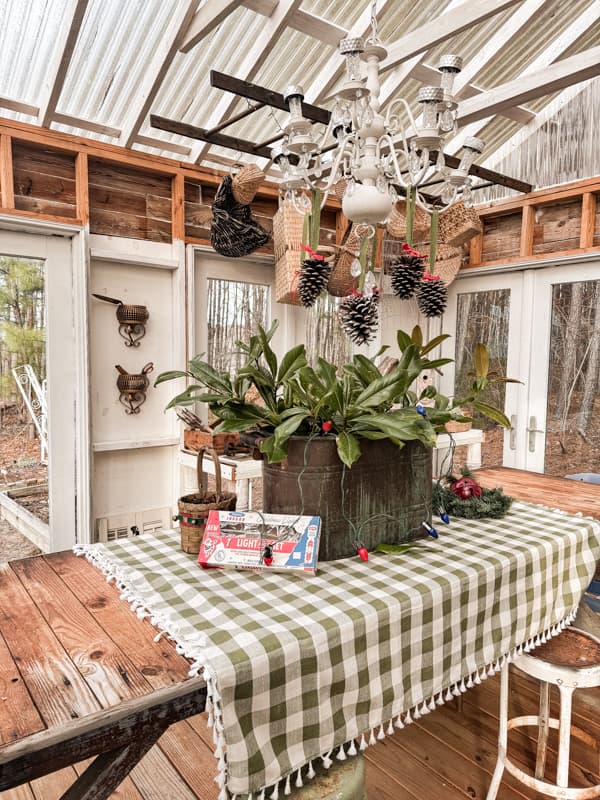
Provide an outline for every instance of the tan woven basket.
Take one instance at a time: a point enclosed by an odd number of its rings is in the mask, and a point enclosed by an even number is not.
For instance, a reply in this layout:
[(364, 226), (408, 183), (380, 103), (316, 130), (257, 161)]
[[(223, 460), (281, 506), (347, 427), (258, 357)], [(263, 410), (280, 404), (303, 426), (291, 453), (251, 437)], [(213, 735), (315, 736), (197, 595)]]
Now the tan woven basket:
[(360, 249), (360, 239), (356, 232), (356, 225), (352, 224), (347, 240), (339, 249), (327, 286), (327, 290), (330, 295), (340, 297), (344, 297), (350, 292), (358, 286), (359, 277), (352, 276), (350, 268)]
[[(199, 553), (209, 511), (214, 510), (235, 510), (237, 496), (233, 493), (222, 492), (221, 472), (219, 458), (214, 450), (207, 448), (200, 448), (197, 457), (197, 471), (198, 493), (182, 496), (178, 501), (178, 515), (180, 522), (181, 547), (184, 552), (192, 554)], [(202, 467), (202, 461), (205, 453), (212, 456), (215, 466), (216, 493), (207, 493), (207, 479)]]
[(476, 211), (473, 207), (466, 207), (462, 201), (453, 205), (439, 216), (439, 237), (440, 241), (458, 248), (473, 238), (483, 232), (483, 225)]
[(302, 243), (303, 235), (303, 228), (305, 215), (296, 211), (294, 207), (288, 203), (283, 203), (273, 217), (273, 232), (274, 254), (276, 262), (283, 257), (287, 250), (299, 251)]
[[(398, 200), (393, 207), (388, 219), (387, 228), (389, 235), (395, 238), (406, 240), (406, 200)], [(430, 224), (430, 219), (428, 214), (418, 206), (416, 205), (413, 226), (413, 242), (426, 240), (429, 236)]]
[(301, 250), (286, 250), (276, 262), (275, 267), (275, 300), (280, 303), (296, 305), (300, 305), (300, 300), (298, 294), (298, 286), (301, 264)]
[[(454, 279), (460, 268), (462, 261), (462, 254), (461, 250), (441, 242), (438, 242), (436, 249), (436, 260), (429, 272), (440, 277), (446, 286), (450, 284)], [(425, 262), (428, 267), (429, 263), (429, 257), (430, 245), (425, 243), (416, 245), (416, 249), (425, 255)]]
[(251, 203), (255, 196), (258, 189), (264, 180), (265, 175), (256, 164), (247, 164), (233, 177), (232, 184), (232, 192), (235, 199), (239, 204), (246, 205)]
[[(472, 421), (466, 422), (460, 422), (451, 420), (445, 423), (445, 428), (448, 433), (454, 433), (465, 432), (472, 429)], [(468, 408), (462, 408), (460, 411), (461, 415), (467, 417), (472, 417), (472, 409)]]

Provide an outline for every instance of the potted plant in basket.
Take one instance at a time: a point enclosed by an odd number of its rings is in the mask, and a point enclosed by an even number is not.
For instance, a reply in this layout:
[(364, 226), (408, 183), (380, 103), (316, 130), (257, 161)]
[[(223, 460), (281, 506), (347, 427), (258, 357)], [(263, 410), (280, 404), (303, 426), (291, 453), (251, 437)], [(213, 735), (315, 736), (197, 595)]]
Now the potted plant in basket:
[[(402, 357), (385, 375), (374, 362), (388, 347), (383, 347), (373, 359), (357, 354), (341, 370), (321, 357), (314, 367), (308, 364), (304, 344), (291, 348), (279, 362), (270, 344), (277, 326), (275, 322), (268, 332), (261, 328), (249, 341), (236, 343), (247, 360), (233, 375), (216, 370), (199, 356), (190, 361), (188, 371), (162, 372), (155, 384), (186, 376), (192, 383), (170, 401), (168, 408), (204, 401), (220, 421), (217, 431), (232, 432), (257, 431), (264, 460), (263, 496), (265, 512), (317, 514), (322, 518), (321, 560), (355, 554), (358, 539), (369, 549), (382, 542), (399, 543), (423, 534), (423, 522), (431, 522), (431, 452), (438, 434), (449, 420), (465, 421), (458, 409), (467, 404), (506, 427), (511, 425), (503, 413), (479, 398), (490, 382), (511, 380), (488, 374), (488, 354), (484, 345), (476, 346), (475, 371), (468, 396), (451, 401), (430, 384), (418, 396), (411, 387), (422, 372), (439, 369), (452, 359), (429, 359), (430, 353), (448, 337), (441, 334), (425, 344), (418, 325), (410, 334), (399, 330), (396, 337)], [(253, 386), (260, 397), (260, 403), (246, 399)]]

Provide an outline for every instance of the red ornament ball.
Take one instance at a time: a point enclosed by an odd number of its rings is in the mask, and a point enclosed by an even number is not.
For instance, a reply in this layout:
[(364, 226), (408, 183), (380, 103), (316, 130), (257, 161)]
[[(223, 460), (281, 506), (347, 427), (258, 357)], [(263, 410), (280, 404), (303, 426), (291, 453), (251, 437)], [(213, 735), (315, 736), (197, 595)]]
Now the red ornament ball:
[(331, 420), (326, 420), (328, 421), (323, 422), (321, 426), (321, 428), (324, 433), (328, 433), (332, 430), (333, 426), (333, 424)]
[(449, 489), (462, 500), (467, 500), (473, 496), (477, 497), (481, 497), (482, 493), (481, 487), (471, 478), (467, 477), (463, 477), (455, 481), (450, 485)]

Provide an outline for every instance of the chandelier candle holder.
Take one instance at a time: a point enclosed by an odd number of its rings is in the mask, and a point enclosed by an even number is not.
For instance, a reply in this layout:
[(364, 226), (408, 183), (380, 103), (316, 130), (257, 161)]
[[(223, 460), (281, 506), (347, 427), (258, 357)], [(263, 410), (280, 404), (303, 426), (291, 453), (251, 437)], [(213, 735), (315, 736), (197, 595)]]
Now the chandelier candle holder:
[[(440, 86), (423, 86), (418, 93), (419, 112), (415, 118), (405, 98), (395, 99), (383, 114), (380, 99), (380, 65), (388, 54), (377, 33), (376, 0), (371, 5), (371, 33), (367, 40), (351, 37), (340, 40), (339, 50), (345, 61), (345, 81), (337, 93), (327, 129), (322, 136), (316, 137), (315, 128), (302, 114), (303, 89), (299, 85), (290, 86), (284, 94), (289, 110), (289, 120), (282, 126), (285, 134), (282, 145), (272, 149), (272, 158), (282, 172), (281, 189), (285, 202), (293, 204), (297, 210), (307, 212), (309, 202), (306, 192), (319, 186), (323, 194), (323, 203), (336, 186), (345, 185), (341, 208), (348, 219), (363, 226), (367, 236), (373, 237), (376, 225), (387, 221), (400, 192), (405, 195), (414, 190), (414, 203), (428, 213), (445, 211), (459, 199), (471, 205), (471, 181), (469, 173), (475, 159), (484, 150), (484, 141), (474, 137), (465, 138), (459, 165), (453, 169), (447, 165), (443, 149), (446, 137), (457, 132), (457, 103), (453, 94), (454, 81), (462, 66), (462, 58), (452, 54), (442, 56), (439, 63)], [(442, 182), (439, 196), (432, 198), (423, 194), (422, 188), (434, 182)]]

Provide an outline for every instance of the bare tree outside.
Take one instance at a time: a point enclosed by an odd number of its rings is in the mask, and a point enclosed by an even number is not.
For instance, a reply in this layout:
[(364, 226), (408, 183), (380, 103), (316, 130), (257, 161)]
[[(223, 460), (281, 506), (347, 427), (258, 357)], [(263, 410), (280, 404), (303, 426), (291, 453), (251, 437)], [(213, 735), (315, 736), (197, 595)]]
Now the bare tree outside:
[(320, 356), (333, 363), (339, 368), (352, 356), (352, 345), (350, 339), (343, 331), (340, 324), (338, 312), (341, 299), (325, 294), (318, 298), (315, 304), (307, 313), (306, 326), (306, 346), (308, 359), (313, 365)]

